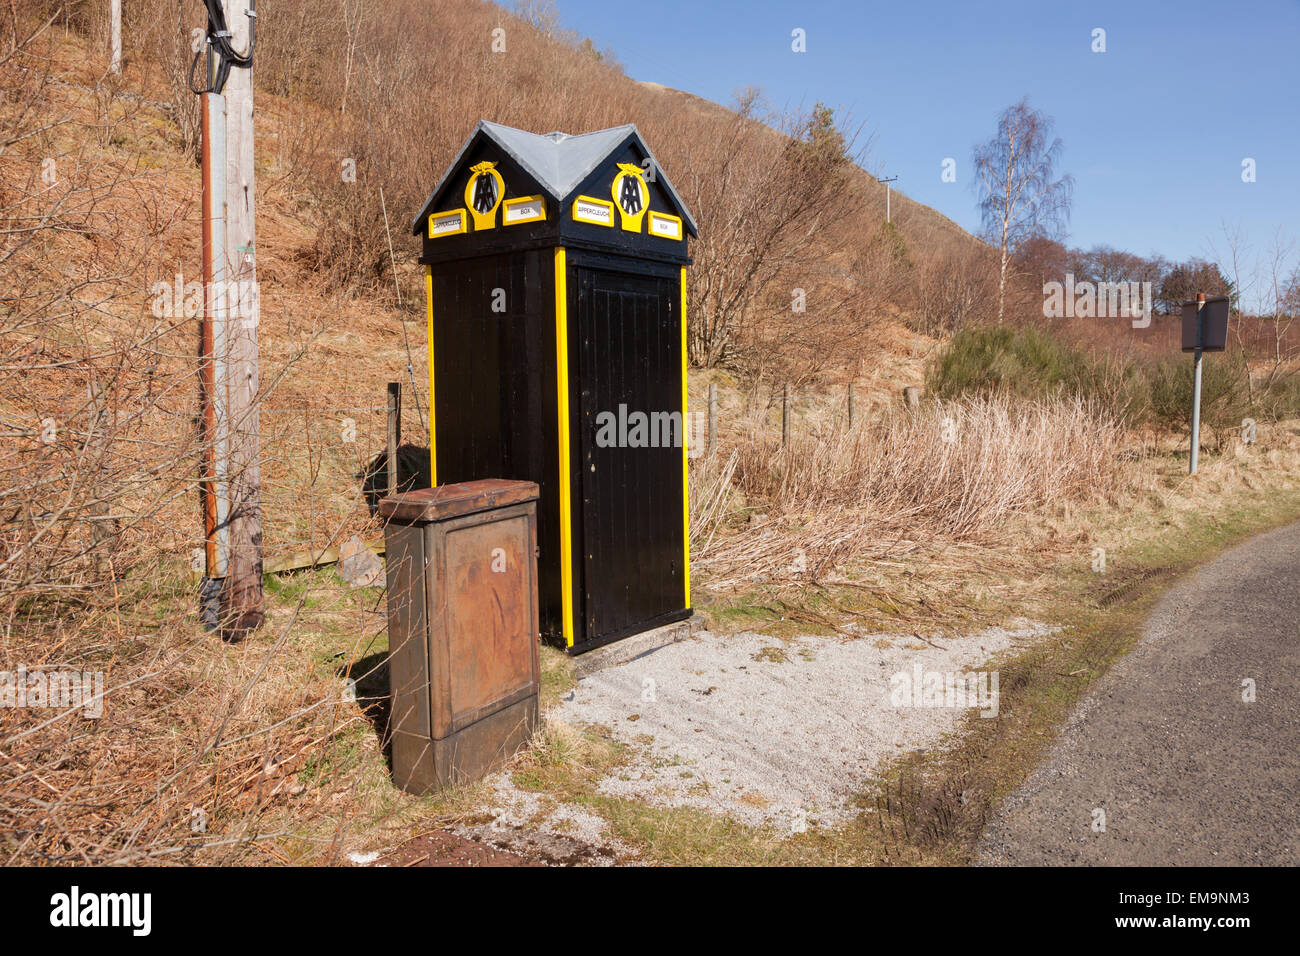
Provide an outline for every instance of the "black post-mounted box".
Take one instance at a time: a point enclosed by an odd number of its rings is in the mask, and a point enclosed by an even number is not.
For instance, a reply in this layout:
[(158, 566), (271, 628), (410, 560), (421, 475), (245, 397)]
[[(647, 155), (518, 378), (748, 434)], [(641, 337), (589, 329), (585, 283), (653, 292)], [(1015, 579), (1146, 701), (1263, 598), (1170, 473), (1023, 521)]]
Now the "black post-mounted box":
[(1204, 352), (1225, 351), (1227, 342), (1230, 305), (1228, 297), (1217, 297), (1204, 300), (1199, 309), (1196, 302), (1186, 302), (1181, 304), (1181, 335), (1182, 351), (1187, 352), (1199, 349)]

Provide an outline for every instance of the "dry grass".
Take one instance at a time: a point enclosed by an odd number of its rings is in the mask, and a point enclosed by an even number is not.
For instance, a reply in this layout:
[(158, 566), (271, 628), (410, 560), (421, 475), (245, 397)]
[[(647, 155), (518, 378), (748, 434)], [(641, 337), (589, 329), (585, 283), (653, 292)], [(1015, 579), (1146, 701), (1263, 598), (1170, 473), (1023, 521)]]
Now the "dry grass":
[(854, 428), (794, 438), (784, 450), (774, 438), (750, 437), (698, 465), (692, 475), (693, 561), (716, 587), (744, 579), (792, 577), (815, 581), (850, 560), (885, 556), (900, 541), (934, 540), (963, 541), (999, 534), (1015, 516), (1067, 502), (1100, 502), (1115, 490), (1124, 470), (1117, 453), (1124, 435), (1118, 423), (1087, 403), (1065, 400), (1039, 404), (1013, 404), (1001, 398), (926, 404), (913, 415), (899, 410)]
[[(239, 647), (222, 646), (193, 625), (192, 613), (158, 586), (141, 595), (137, 584), (122, 592), (119, 608), (83, 598), (62, 607), (63, 623), (25, 619), (23, 631), (7, 636), (0, 667), (103, 672), (103, 715), (91, 720), (74, 708), (0, 709), (0, 748), (5, 772), (0, 777), (0, 857), (6, 862), (69, 864), (160, 863), (327, 862), (335, 858), (347, 823), (355, 778), (341, 771), (357, 761), (340, 759), (352, 727), (363, 720), (355, 704), (344, 700), (344, 681), (325, 679), (317, 668), (303, 668), (286, 646), (292, 642), (297, 615)], [(378, 761), (378, 744), (372, 740), (370, 759)], [(141, 612), (157, 614), (161, 620), (142, 620)]]

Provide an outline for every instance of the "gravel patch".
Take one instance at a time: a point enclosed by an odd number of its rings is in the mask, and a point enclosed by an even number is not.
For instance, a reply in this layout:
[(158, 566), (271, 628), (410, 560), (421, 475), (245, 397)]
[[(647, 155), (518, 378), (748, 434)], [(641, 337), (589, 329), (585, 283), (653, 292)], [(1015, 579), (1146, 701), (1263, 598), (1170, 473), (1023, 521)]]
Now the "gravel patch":
[(840, 825), (855, 815), (849, 803), (886, 764), (901, 753), (935, 747), (970, 711), (960, 706), (894, 706), (902, 675), (970, 672), (1004, 650), (1051, 633), (1056, 629), (1024, 619), (959, 637), (874, 634), (852, 639), (812, 636), (783, 640), (751, 633), (722, 636), (706, 632), (582, 679), (557, 710), (557, 717), (571, 723), (605, 726), (632, 750), (632, 759), (599, 784), (602, 792), (665, 807), (694, 807), (725, 815), (745, 824), (795, 832), (811, 827)]

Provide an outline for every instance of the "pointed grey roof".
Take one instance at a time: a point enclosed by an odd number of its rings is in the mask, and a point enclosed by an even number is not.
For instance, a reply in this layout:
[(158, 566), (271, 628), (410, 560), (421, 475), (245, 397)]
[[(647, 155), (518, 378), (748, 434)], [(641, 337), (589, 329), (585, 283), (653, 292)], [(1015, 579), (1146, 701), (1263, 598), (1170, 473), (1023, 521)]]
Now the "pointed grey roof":
[(682, 215), (692, 236), (698, 234), (696, 223), (633, 123), (583, 134), (571, 135), (558, 131), (545, 134), (537, 134), (487, 121), (481, 120), (423, 205), (413, 224), (413, 234), (420, 234), (436, 200), (460, 166), (464, 157), (480, 134), (487, 136), (545, 189), (556, 202), (564, 202), (587, 176), (630, 137), (634, 138), (653, 164), (658, 182), (663, 186)]

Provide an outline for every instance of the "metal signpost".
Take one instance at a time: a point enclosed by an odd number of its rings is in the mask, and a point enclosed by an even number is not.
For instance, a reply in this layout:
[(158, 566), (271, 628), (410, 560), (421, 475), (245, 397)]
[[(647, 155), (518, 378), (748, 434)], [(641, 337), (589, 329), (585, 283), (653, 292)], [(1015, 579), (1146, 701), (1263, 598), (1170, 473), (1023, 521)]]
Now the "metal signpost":
[(1193, 352), (1193, 373), (1194, 379), (1189, 474), (1195, 475), (1198, 469), (1202, 370), (1202, 354), (1209, 351), (1222, 351), (1226, 348), (1229, 302), (1227, 297), (1208, 298), (1202, 293), (1197, 295), (1196, 302), (1184, 302), (1181, 307), (1182, 323), (1182, 350)]

